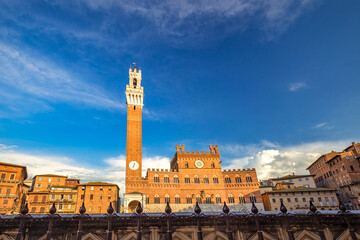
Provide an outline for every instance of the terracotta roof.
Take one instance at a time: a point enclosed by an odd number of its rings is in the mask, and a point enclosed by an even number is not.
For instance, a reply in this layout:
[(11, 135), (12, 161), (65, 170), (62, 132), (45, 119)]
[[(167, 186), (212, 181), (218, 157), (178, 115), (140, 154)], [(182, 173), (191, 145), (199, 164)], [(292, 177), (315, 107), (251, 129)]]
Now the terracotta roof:
[(51, 188), (76, 188), (74, 186), (60, 185), (51, 185)]
[(327, 161), (328, 162), (329, 162), (340, 156), (342, 156), (338, 154), (334, 156), (334, 157)]
[(13, 164), (2, 162), (0, 162), (0, 165), (5, 165), (17, 167), (26, 168), (26, 166)]
[(50, 174), (41, 174), (39, 175), (35, 175), (35, 177), (40, 176), (55, 177), (60, 177), (67, 178), (67, 176), (60, 175)]
[(51, 192), (49, 191), (31, 191), (33, 192), (28, 192), (28, 194), (43, 194)]
[(300, 187), (296, 187), (298, 188), (290, 189), (278, 189), (271, 191), (265, 192), (268, 193), (274, 193), (291, 192), (308, 192), (325, 191), (336, 191), (336, 189), (324, 188), (314, 188)]
[(306, 175), (296, 175), (290, 174), (282, 177), (274, 178), (270, 178), (270, 180), (275, 180), (275, 181), (279, 180), (294, 179), (306, 177), (312, 177), (316, 175), (310, 175), (312, 174)]
[(77, 185), (80, 186), (115, 186), (119, 187), (117, 186), (119, 185), (111, 183), (99, 182), (89, 182), (87, 183)]
[(259, 188), (270, 188), (268, 187), (272, 188), (274, 186), (264, 185), (260, 185)]
[(293, 185), (295, 183), (285, 182), (280, 182), (276, 184), (289, 185)]

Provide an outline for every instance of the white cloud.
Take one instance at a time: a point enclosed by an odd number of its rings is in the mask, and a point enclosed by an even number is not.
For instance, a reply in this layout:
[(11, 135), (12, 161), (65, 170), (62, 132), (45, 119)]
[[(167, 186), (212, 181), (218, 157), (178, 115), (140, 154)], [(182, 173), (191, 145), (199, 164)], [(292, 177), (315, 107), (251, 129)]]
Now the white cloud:
[(19, 147), (18, 146), (14, 145), (8, 145), (0, 144), (0, 152), (13, 152), (15, 148)]
[(270, 177), (276, 177), (292, 173), (293, 172), (297, 174), (305, 174), (309, 172), (305, 169), (320, 156), (325, 153), (329, 152), (333, 150), (340, 151), (351, 144), (352, 140), (340, 140), (336, 141), (321, 141), (304, 143), (296, 145), (285, 146), (281, 146), (277, 144), (265, 146), (263, 143), (250, 145), (250, 147), (237, 144), (225, 145), (221, 150), (223, 155), (226, 155), (229, 160), (224, 163), (224, 168), (234, 169), (245, 168), (256, 168), (258, 177), (260, 179), (266, 179)]
[[(19, 112), (20, 114), (27, 111), (34, 112), (51, 109), (48, 103), (65, 103), (73, 105), (82, 105), (93, 108), (111, 110), (125, 110), (125, 105), (113, 97), (98, 86), (89, 83), (75, 77), (70, 73), (48, 60), (44, 59), (44, 56), (38, 56), (34, 53), (28, 53), (22, 50), (0, 43), (0, 82), (2, 86), (0, 92), (0, 96), (2, 96), (2, 100), (1, 104), (5, 106), (10, 113)], [(8, 94), (10, 88), (12, 94)], [(0, 116), (6, 114), (0, 112)]]
[(329, 130), (334, 128), (334, 126), (327, 125), (329, 124), (325, 122), (321, 122), (323, 123), (319, 123), (314, 126), (313, 127), (313, 128), (318, 129), (325, 129)]
[(294, 83), (290, 83), (289, 86), (289, 91), (294, 92), (295, 92), (303, 88), (307, 87), (307, 85), (303, 82), (296, 82)]

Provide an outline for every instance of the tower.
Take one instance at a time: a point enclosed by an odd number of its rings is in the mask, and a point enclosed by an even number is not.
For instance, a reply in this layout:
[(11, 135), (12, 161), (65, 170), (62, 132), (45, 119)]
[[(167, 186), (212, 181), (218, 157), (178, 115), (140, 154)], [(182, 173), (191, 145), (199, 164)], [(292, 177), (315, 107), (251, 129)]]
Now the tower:
[(126, 163), (126, 183), (130, 180), (140, 180), (142, 176), (141, 171), (142, 173), (142, 115), (143, 99), (144, 95), (143, 88), (141, 85), (141, 71), (136, 65), (132, 65), (129, 70), (129, 83), (126, 87), (126, 91), (125, 92), (126, 96), (127, 112), (127, 128)]

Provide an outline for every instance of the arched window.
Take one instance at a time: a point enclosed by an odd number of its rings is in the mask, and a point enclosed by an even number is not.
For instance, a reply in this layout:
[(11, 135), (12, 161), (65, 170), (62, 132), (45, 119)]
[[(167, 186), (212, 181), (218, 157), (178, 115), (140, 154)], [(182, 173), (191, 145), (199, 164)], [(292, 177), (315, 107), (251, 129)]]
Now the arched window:
[(213, 183), (218, 184), (219, 182), (218, 183), (218, 178), (215, 174), (213, 177)]
[(185, 168), (188, 168), (189, 167), (188, 162), (185, 162)]
[(179, 183), (179, 179), (177, 175), (175, 175), (174, 178), (174, 183)]
[(44, 213), (45, 211), (45, 207), (41, 207), (40, 209), (40, 213)]
[(228, 196), (228, 202), (230, 203), (234, 203), (234, 198), (232, 194), (231, 194), (229, 195)]
[(185, 183), (190, 183), (190, 179), (189, 176), (185, 176)]
[(198, 183), (196, 184), (200, 183), (199, 177), (196, 175), (194, 177), (194, 183)]
[(205, 202), (207, 204), (211, 204), (212, 202), (211, 203), (211, 199), (210, 195), (206, 195)]
[(180, 204), (180, 197), (177, 193), (177, 195), (175, 195), (175, 202), (176, 204)]
[(165, 203), (170, 203), (170, 197), (167, 193), (165, 196)]
[(42, 202), (46, 202), (46, 196), (43, 196), (42, 198)]
[(256, 198), (254, 194), (252, 192), (250, 195), (250, 202), (252, 202), (256, 203)]
[(133, 85), (135, 89), (137, 85), (137, 79), (135, 77), (133, 80)]
[(146, 203), (149, 204), (149, 196), (146, 196)]
[(226, 176), (225, 179), (225, 183), (231, 183), (231, 180), (229, 176)]
[(187, 195), (186, 200), (187, 205), (188, 204), (192, 204), (192, 197), (189, 195)]
[(221, 204), (221, 198), (219, 194), (217, 194), (216, 197), (216, 202), (217, 204)]
[(209, 178), (206, 176), (204, 176), (204, 180), (203, 180), (205, 184), (209, 184)]
[(38, 200), (38, 196), (35, 196), (33, 200), (35, 202), (39, 201)]
[(215, 168), (215, 165), (213, 161), (211, 164), (211, 168)]
[(165, 175), (164, 178), (164, 183), (169, 183), (169, 179), (168, 175)]
[(156, 173), (154, 176), (154, 182), (159, 182), (159, 177)]
[(248, 182), (248, 183), (252, 182), (252, 178), (248, 175), (246, 177), (246, 182)]
[(241, 177), (237, 175), (236, 174), (235, 181), (237, 183), (241, 183)]
[(239, 203), (245, 203), (245, 201), (246, 203), (245, 198), (243, 194), (240, 194), (239, 197)]
[(200, 204), (201, 202), (202, 204), (202, 200), (200, 195), (197, 195), (196, 198), (196, 202)]
[(160, 198), (158, 194), (157, 193), (154, 197), (154, 203), (156, 204), (160, 204)]

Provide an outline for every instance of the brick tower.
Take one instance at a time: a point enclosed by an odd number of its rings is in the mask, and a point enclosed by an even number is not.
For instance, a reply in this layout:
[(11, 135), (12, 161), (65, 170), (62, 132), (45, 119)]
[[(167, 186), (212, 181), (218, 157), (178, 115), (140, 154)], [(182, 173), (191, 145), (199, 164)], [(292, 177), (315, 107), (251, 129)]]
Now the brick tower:
[(143, 88), (141, 85), (141, 71), (136, 65), (132, 65), (129, 70), (129, 83), (126, 87), (126, 91), (125, 92), (126, 96), (127, 110), (127, 131), (126, 166), (126, 183), (133, 180), (141, 180), (142, 174), (142, 115), (143, 99), (144, 95)]

